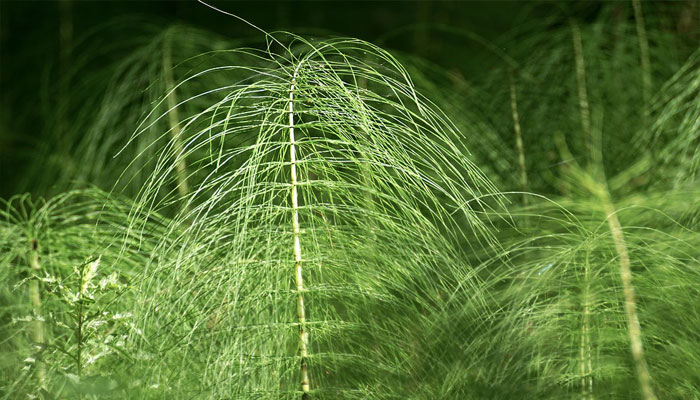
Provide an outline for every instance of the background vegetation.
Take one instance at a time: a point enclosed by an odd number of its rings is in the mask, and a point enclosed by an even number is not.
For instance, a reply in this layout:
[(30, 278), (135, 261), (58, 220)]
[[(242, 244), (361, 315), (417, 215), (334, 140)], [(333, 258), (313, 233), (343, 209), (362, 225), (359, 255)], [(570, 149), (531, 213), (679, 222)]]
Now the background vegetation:
[(300, 398), (305, 399), (700, 398), (700, 134), (700, 5), (697, 1), (541, 2), (219, 2), (210, 4), (179, 2), (0, 2), (0, 398), (99, 398)]

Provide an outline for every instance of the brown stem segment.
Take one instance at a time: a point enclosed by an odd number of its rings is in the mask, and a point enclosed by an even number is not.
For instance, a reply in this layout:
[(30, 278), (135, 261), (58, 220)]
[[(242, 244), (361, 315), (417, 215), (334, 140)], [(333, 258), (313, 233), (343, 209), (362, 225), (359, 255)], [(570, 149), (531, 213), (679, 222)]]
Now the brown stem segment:
[(288, 106), (289, 120), (290, 157), (291, 175), (291, 194), (294, 244), (295, 274), (295, 280), (298, 294), (297, 303), (297, 309), (299, 328), (299, 342), (301, 361), (300, 371), (301, 373), (301, 379), (302, 399), (309, 399), (310, 385), (307, 361), (308, 357), (308, 333), (305, 328), (306, 323), (306, 319), (303, 294), (304, 290), (302, 271), (302, 259), (300, 241), (300, 237), (297, 172), (296, 166), (297, 162), (296, 157), (296, 146), (294, 130), (294, 110), (293, 106), (297, 72), (295, 71), (290, 89)]
[[(29, 283), (29, 295), (34, 315), (34, 319), (31, 328), (31, 336), (33, 343), (37, 346), (43, 347), (45, 340), (45, 333), (44, 326), (41, 315), (42, 302), (39, 285), (39, 275), (41, 270), (41, 266), (39, 261), (38, 242), (36, 239), (31, 239), (31, 249), (29, 253), (29, 265), (35, 277)], [(37, 359), (37, 379), (39, 388), (45, 388), (46, 376), (45, 366)]]

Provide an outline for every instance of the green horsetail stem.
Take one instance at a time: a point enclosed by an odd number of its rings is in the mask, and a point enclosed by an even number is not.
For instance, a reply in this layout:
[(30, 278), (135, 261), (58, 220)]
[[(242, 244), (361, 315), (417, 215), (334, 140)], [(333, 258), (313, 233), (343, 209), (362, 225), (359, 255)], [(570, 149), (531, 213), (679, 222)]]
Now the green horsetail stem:
[(509, 70), (510, 102), (516, 143), (516, 147), (518, 154), (518, 163), (520, 171), (519, 177), (521, 189), (523, 191), (522, 200), (523, 205), (527, 207), (527, 193), (526, 195), (528, 185), (527, 180), (527, 172), (525, 160), (524, 147), (522, 137), (520, 121), (517, 104), (517, 93), (516, 91), (514, 74), (512, 70)]
[(288, 108), (289, 118), (290, 160), (291, 172), (291, 189), (292, 215), (294, 242), (295, 278), (298, 296), (297, 301), (297, 310), (299, 326), (299, 342), (301, 361), (300, 371), (301, 373), (301, 387), (303, 394), (301, 399), (308, 399), (310, 388), (307, 360), (308, 356), (308, 333), (305, 328), (306, 320), (303, 295), (304, 289), (302, 271), (302, 259), (300, 241), (300, 229), (298, 213), (298, 187), (296, 163), (296, 146), (294, 128), (294, 94), (298, 69), (294, 73), (290, 87)]
[[(45, 341), (45, 334), (43, 321), (41, 316), (42, 302), (39, 285), (39, 275), (41, 270), (41, 266), (39, 261), (38, 242), (36, 239), (31, 239), (31, 248), (29, 254), (29, 265), (32, 271), (36, 276), (29, 283), (29, 293), (33, 314), (33, 322), (31, 326), (31, 337), (34, 345), (43, 348)], [(43, 363), (37, 359), (37, 379), (38, 387), (42, 389), (46, 387), (46, 372)]]
[[(588, 188), (602, 203), (613, 242), (619, 261), (621, 282), (622, 282), (631, 352), (634, 359), (636, 374), (644, 400), (657, 400), (651, 385), (651, 378), (644, 354), (641, 335), (641, 328), (636, 309), (635, 289), (632, 283), (631, 264), (623, 232), (607, 183), (602, 155), (602, 143), (599, 130), (595, 136), (592, 128), (586, 83), (586, 72), (580, 28), (576, 23), (572, 21), (572, 32), (574, 47), (580, 113), (585, 143), (590, 156), (588, 167), (588, 173), (592, 186)], [(588, 332), (587, 320), (585, 315), (588, 310), (586, 304), (584, 312), (584, 323), (583, 332)]]
[(591, 123), (590, 108), (586, 84), (586, 69), (580, 28), (576, 22), (571, 23), (575, 61), (576, 77), (578, 92), (579, 108), (581, 119), (581, 125), (584, 136), (584, 140), (585, 148), (592, 160), (593, 149), (592, 138)]
[(649, 47), (648, 39), (645, 26), (642, 7), (640, 0), (632, 0), (636, 25), (637, 34), (639, 42), (640, 58), (642, 73), (642, 79), (643, 99), (646, 105), (649, 102), (651, 94), (651, 85), (652, 87), (650, 60)]
[(635, 290), (632, 281), (631, 264), (621, 224), (617, 216), (617, 213), (609, 193), (606, 189), (599, 192), (602, 194), (601, 199), (607, 216), (607, 220), (619, 261), (620, 271), (620, 277), (622, 282), (625, 301), (625, 309), (627, 316), (628, 331), (630, 342), (630, 347), (635, 366), (637, 377), (644, 400), (657, 400), (651, 384), (651, 379), (644, 353), (641, 335), (641, 328), (637, 313), (636, 306)]
[(593, 389), (591, 344), (590, 333), (590, 306), (589, 302), (590, 288), (590, 267), (589, 260), (586, 260), (584, 267), (584, 297), (583, 295), (584, 311), (581, 332), (580, 363), (581, 386), (582, 392), (582, 399), (594, 400)]
[[(181, 136), (180, 119), (178, 109), (178, 102), (173, 74), (172, 57), (172, 46), (171, 33), (167, 32), (165, 36), (163, 59), (163, 70), (167, 93), (168, 118), (169, 126), (172, 139), (174, 154), (176, 161), (177, 190), (180, 197), (184, 199), (189, 192), (189, 185), (187, 177), (187, 168), (185, 159), (183, 153), (183, 146)], [(186, 204), (183, 211), (187, 211)]]

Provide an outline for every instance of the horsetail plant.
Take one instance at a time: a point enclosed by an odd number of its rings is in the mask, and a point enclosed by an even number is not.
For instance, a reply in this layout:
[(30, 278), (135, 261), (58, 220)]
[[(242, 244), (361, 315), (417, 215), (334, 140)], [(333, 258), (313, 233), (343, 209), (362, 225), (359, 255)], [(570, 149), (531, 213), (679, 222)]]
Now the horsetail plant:
[[(390, 54), (357, 39), (340, 39), (318, 42), (293, 36), (270, 36), (267, 50), (234, 50), (240, 58), (249, 57), (252, 62), (218, 67), (195, 74), (191, 79), (204, 79), (213, 74), (230, 74), (237, 78), (226, 86), (210, 88), (182, 103), (213, 94), (218, 99), (203, 112), (185, 117), (181, 122), (184, 147), (180, 153), (171, 145), (164, 146), (151, 178), (136, 201), (142, 214), (168, 205), (168, 196), (157, 202), (162, 185), (177, 178), (177, 163), (185, 157), (191, 160), (192, 192), (186, 199), (190, 211), (180, 211), (170, 227), (181, 234), (162, 250), (167, 261), (150, 265), (141, 291), (144, 295), (142, 329), (151, 332), (169, 326), (160, 346), (150, 350), (161, 364), (146, 365), (152, 379), (175, 390), (182, 390), (199, 375), (186, 368), (166, 375), (165, 364), (199, 365), (208, 383), (200, 394), (207, 397), (256, 395), (277, 398), (391, 398), (408, 392), (430, 362), (418, 343), (429, 341), (432, 333), (421, 327), (442, 314), (440, 300), (461, 286), (474, 294), (473, 308), (482, 302), (470, 268), (461, 261), (459, 243), (465, 239), (493, 243), (489, 230), (476, 215), (499, 201), (484, 200), (496, 190), (459, 149), (462, 135), (416, 91), (402, 67)], [(146, 122), (134, 136), (150, 128)], [(173, 292), (172, 279), (181, 280)]]

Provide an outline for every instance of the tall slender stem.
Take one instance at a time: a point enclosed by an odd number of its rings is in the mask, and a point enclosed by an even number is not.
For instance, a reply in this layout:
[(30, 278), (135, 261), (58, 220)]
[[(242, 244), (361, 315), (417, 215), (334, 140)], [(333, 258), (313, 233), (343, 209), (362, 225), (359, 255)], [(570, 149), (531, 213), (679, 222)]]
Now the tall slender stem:
[[(78, 307), (77, 312), (77, 326), (76, 333), (77, 347), (76, 362), (78, 382), (81, 380), (83, 367), (82, 357), (83, 343), (83, 325), (84, 321), (83, 314), (83, 301), (85, 272), (85, 267), (81, 266), (79, 270), (78, 285), (78, 298), (77, 303)], [(78, 400), (82, 400), (82, 390), (78, 390)]]
[(520, 172), (519, 179), (522, 192), (523, 190), (522, 199), (523, 206), (527, 206), (527, 197), (525, 193), (527, 190), (527, 173), (525, 159), (524, 149), (517, 105), (517, 96), (515, 84), (514, 74), (512, 70), (509, 71), (510, 95), (510, 103), (515, 135), (517, 152), (518, 152), (518, 161)]
[(77, 328), (76, 332), (77, 346), (77, 353), (76, 357), (77, 365), (77, 374), (79, 378), (82, 376), (82, 350), (83, 328), (83, 293), (82, 286), (83, 288), (84, 271), (84, 267), (81, 267), (79, 271), (78, 290), (78, 297)]
[(651, 84), (652, 86), (649, 48), (648, 40), (644, 20), (641, 2), (640, 0), (632, 0), (636, 24), (636, 28), (639, 42), (640, 55), (642, 71), (642, 79), (643, 99), (645, 104), (648, 104), (651, 92)]
[[(166, 89), (169, 92), (167, 96), (168, 118), (170, 132), (173, 142), (173, 148), (176, 159), (177, 189), (180, 197), (184, 199), (189, 192), (189, 185), (187, 177), (187, 167), (183, 152), (183, 148), (178, 107), (178, 101), (174, 82), (172, 62), (172, 52), (171, 33), (166, 32), (163, 56), (163, 70)], [(183, 207), (187, 212), (187, 205)]]
[(584, 143), (586, 150), (592, 159), (593, 147), (591, 141), (591, 124), (590, 109), (586, 85), (586, 70), (580, 28), (576, 22), (572, 22), (572, 33), (575, 59), (577, 86), (582, 129), (584, 137)]
[(625, 300), (625, 310), (627, 319), (631, 353), (635, 364), (635, 368), (642, 395), (645, 400), (657, 400), (651, 384), (651, 376), (649, 372), (643, 349), (640, 324), (636, 308), (635, 290), (632, 284), (631, 262), (621, 225), (607, 184), (603, 162), (601, 132), (595, 138), (591, 128), (590, 115), (585, 76), (585, 66), (580, 29), (576, 23), (572, 21), (572, 29), (575, 53), (579, 100), (579, 104), (583, 131), (590, 156), (588, 168), (592, 178), (593, 185), (590, 189), (603, 206), (615, 249), (618, 256), (623, 293)]
[[(31, 280), (29, 284), (29, 294), (34, 316), (34, 320), (31, 329), (31, 334), (32, 340), (35, 346), (43, 347), (45, 340), (45, 333), (43, 321), (41, 315), (42, 301), (40, 292), (38, 276), (41, 270), (41, 266), (39, 261), (38, 242), (35, 238), (31, 240), (31, 248), (29, 254), (29, 265), (36, 278)], [(37, 360), (37, 379), (39, 388), (46, 389), (46, 373), (44, 364), (39, 360)]]
[(59, 147), (69, 155), (67, 148), (69, 145), (67, 137), (68, 119), (68, 100), (71, 94), (70, 87), (70, 70), (73, 35), (73, 23), (72, 0), (61, 0), (58, 2), (59, 28), (59, 66), (58, 93), (56, 130), (59, 136)]
[(584, 291), (583, 296), (584, 310), (581, 331), (580, 364), (581, 386), (583, 399), (594, 399), (593, 390), (591, 346), (589, 321), (590, 317), (589, 299), (590, 283), (590, 266), (587, 259), (584, 266)]
[(288, 109), (289, 117), (290, 162), (291, 170), (291, 192), (294, 246), (295, 272), (295, 278), (298, 296), (297, 299), (297, 311), (299, 326), (299, 341), (301, 361), (300, 371), (301, 373), (301, 379), (302, 399), (309, 399), (310, 384), (307, 363), (308, 353), (308, 333), (305, 328), (306, 323), (306, 319), (303, 295), (304, 289), (302, 271), (302, 258), (300, 242), (300, 236), (298, 196), (298, 187), (296, 163), (296, 145), (294, 129), (294, 94), (296, 82), (297, 71), (295, 71), (290, 88)]
[(79, 299), (78, 312), (77, 338), (77, 374), (80, 379), (82, 376), (83, 364), (82, 360), (83, 328), (84, 321), (83, 314), (83, 310), (82, 295)]
[(657, 400), (651, 384), (651, 379), (644, 353), (641, 335), (641, 328), (637, 313), (636, 306), (635, 290), (632, 284), (631, 264), (622, 228), (608, 190), (601, 191), (601, 198), (607, 217), (607, 221), (618, 257), (620, 269), (620, 274), (625, 300), (625, 310), (627, 315), (628, 331), (632, 356), (635, 363), (635, 368), (644, 400)]

